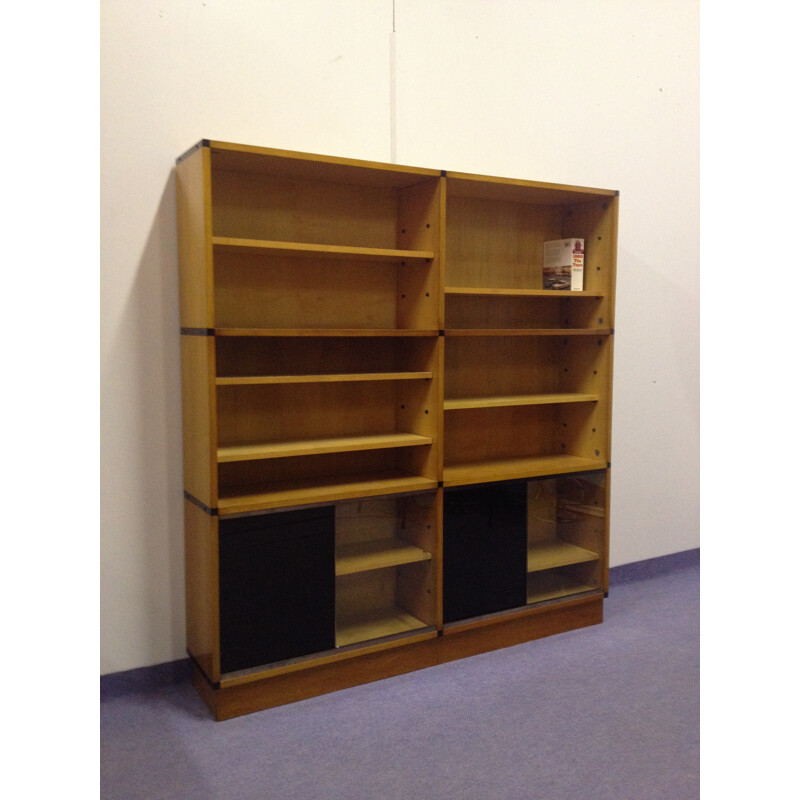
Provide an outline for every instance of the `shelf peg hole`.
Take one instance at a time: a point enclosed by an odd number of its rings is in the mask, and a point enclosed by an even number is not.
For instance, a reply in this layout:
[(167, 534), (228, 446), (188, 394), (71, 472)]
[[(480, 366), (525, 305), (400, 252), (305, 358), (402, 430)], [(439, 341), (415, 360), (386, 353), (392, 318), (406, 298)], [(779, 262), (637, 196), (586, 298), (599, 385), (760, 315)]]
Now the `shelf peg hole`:
[(600, 451), (596, 449), (594, 452), (595, 452), (595, 456), (599, 456), (600, 455)]

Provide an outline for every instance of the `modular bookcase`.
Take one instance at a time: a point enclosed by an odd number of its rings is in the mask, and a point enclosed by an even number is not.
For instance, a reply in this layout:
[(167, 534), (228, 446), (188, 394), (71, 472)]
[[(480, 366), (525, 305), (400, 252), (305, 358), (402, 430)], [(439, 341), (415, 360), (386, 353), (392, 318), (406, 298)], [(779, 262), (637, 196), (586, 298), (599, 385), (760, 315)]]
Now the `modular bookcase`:
[[(202, 140), (177, 161), (183, 416), (187, 642), (196, 688), (219, 720), (603, 621), (603, 601), (608, 589), (610, 426), (618, 192), (439, 171)], [(585, 290), (543, 290), (542, 242), (568, 237), (585, 238)]]

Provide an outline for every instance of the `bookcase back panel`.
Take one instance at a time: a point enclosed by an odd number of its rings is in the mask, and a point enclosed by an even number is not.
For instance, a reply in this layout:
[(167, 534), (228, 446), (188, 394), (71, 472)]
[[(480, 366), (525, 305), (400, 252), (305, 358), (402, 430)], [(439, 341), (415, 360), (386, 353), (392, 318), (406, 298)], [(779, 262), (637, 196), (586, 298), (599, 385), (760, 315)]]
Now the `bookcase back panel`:
[(358, 383), (335, 383), (221, 387), (218, 391), (219, 435), (220, 445), (289, 441), (350, 435), (388, 433), (396, 431), (396, 386), (389, 381), (364, 384)]
[(445, 325), (447, 329), (478, 328), (512, 329), (517, 328), (549, 328), (568, 327), (562, 324), (562, 316), (558, 300), (550, 297), (508, 297), (461, 295), (448, 295), (445, 304)]
[(561, 389), (560, 366), (557, 359), (559, 347), (552, 337), (498, 337), (455, 337), (447, 340), (445, 350), (445, 398), (452, 398), (556, 392)]
[(556, 406), (528, 406), (524, 407), (473, 409), (445, 414), (444, 431), (444, 466), (467, 462), (552, 455), (561, 451), (561, 439), (558, 427), (558, 411)]
[(342, 262), (319, 259), (268, 257), (244, 254), (224, 254), (215, 258), (215, 323), (217, 327), (268, 328), (396, 328), (398, 301), (397, 266), (357, 262)]
[(212, 170), (213, 231), (215, 236), (321, 244), (383, 248), (396, 248), (398, 203), (397, 192), (391, 188), (352, 185), (236, 171)]
[(435, 355), (438, 339), (434, 337), (401, 339), (395, 337), (373, 338), (364, 341), (359, 337), (304, 337), (300, 338), (282, 337), (218, 337), (216, 341), (217, 376), (224, 377), (261, 376), (294, 376), (335, 375), (352, 376), (388, 373), (433, 372), (436, 366)]
[(446, 250), (447, 255), (445, 284), (449, 286), (539, 289), (543, 288), (542, 265), (544, 241), (562, 238), (563, 223), (565, 211), (562, 206), (538, 206), (522, 203), (447, 196), (447, 213)]
[(608, 337), (560, 337), (556, 336), (538, 337), (480, 337), (450, 337), (445, 346), (445, 398), (453, 398), (524, 394), (543, 394), (563, 392), (605, 393), (610, 377), (610, 345)]
[(291, 482), (312, 483), (323, 478), (373, 474), (377, 476), (382, 473), (397, 470), (398, 454), (392, 450), (365, 451), (327, 454), (310, 456), (225, 463), (219, 465), (220, 495), (224, 497), (269, 490), (272, 484), (286, 484)]
[(575, 403), (569, 404), (535, 405), (515, 407), (479, 408), (446, 413), (444, 425), (444, 467), (463, 463), (556, 455), (571, 455), (598, 461), (607, 460), (607, 432), (604, 424), (605, 416), (597, 403)]

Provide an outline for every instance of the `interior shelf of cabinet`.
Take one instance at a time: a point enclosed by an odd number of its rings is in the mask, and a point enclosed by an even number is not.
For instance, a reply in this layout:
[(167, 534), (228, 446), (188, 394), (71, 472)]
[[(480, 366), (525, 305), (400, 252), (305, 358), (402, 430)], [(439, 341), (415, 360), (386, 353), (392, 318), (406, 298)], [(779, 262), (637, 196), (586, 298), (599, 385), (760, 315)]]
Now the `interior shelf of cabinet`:
[(449, 328), (445, 330), (445, 337), (468, 336), (594, 336), (606, 336), (612, 333), (611, 328), (520, 328), (510, 329), (488, 328)]
[(217, 503), (219, 514), (225, 515), (316, 503), (325, 503), (354, 498), (396, 494), (429, 490), (438, 488), (436, 480), (412, 474), (399, 469), (387, 469), (380, 471), (361, 473), (353, 473), (269, 482), (260, 486), (243, 487), (234, 492), (221, 494)]
[(556, 572), (538, 572), (529, 574), (527, 584), (527, 603), (531, 604), (558, 599), (585, 592), (600, 591), (597, 586), (583, 583)]
[(351, 574), (429, 560), (431, 559), (431, 554), (423, 549), (408, 543), (398, 538), (389, 538), (372, 541), (358, 542), (337, 546), (335, 556), (336, 562), (335, 571), (337, 576)]
[(365, 373), (300, 374), (243, 376), (229, 377), (216, 377), (216, 386), (289, 384), (302, 383), (362, 382), (383, 381), (418, 380), (432, 379), (433, 372), (420, 371), (418, 372), (387, 372)]
[(599, 554), (557, 538), (528, 543), (527, 567), (528, 573), (548, 570), (557, 567), (599, 560)]
[(576, 297), (587, 297), (600, 298), (605, 296), (604, 292), (592, 291), (567, 291), (536, 289), (512, 288), (464, 287), (449, 286), (444, 289), (446, 295), (463, 295), (507, 297), (551, 297), (555, 299), (566, 299)]
[(268, 255), (323, 258), (341, 261), (365, 261), (375, 263), (401, 264), (405, 262), (420, 263), (431, 261), (436, 254), (432, 251), (406, 250), (291, 242), (213, 236), (212, 242), (216, 252), (230, 252), (253, 253)]
[(253, 444), (244, 444), (224, 446), (219, 447), (217, 453), (219, 463), (344, 452), (350, 452), (424, 445), (430, 445), (433, 440), (429, 437), (408, 433), (398, 433), (339, 437), (321, 438), (302, 440)]
[(558, 454), (542, 456), (504, 459), (490, 459), (449, 465), (443, 468), (443, 486), (466, 485), (494, 481), (562, 474), (607, 468), (606, 462), (572, 455)]
[(418, 619), (404, 610), (393, 607), (343, 615), (337, 618), (336, 639), (336, 647), (342, 647), (379, 638), (411, 632), (429, 627), (426, 623)]
[(371, 329), (349, 328), (226, 328), (216, 328), (212, 331), (216, 336), (233, 337), (237, 336), (244, 337), (370, 337), (374, 338), (385, 337), (435, 337), (439, 336), (439, 331), (431, 329)]
[(549, 394), (537, 394), (459, 398), (444, 399), (444, 411), (481, 408), (560, 404), (599, 401), (600, 397), (598, 394), (579, 393), (553, 393)]

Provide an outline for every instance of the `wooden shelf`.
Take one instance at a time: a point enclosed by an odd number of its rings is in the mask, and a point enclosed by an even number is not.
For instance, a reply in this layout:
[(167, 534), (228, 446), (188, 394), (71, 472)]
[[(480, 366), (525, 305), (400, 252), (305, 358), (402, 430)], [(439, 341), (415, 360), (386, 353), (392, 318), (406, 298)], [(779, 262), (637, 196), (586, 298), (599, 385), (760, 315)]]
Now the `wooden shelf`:
[(406, 433), (386, 434), (315, 439), (257, 444), (223, 446), (218, 448), (218, 462), (223, 463), (276, 458), (371, 450), (426, 445), (430, 445), (433, 441), (428, 437)]
[(606, 462), (570, 455), (551, 455), (537, 457), (491, 460), (457, 464), (444, 467), (444, 486), (454, 486), (521, 478), (563, 474), (573, 472), (588, 471), (607, 468)]
[(345, 575), (430, 560), (432, 555), (421, 548), (417, 547), (397, 538), (390, 538), (364, 542), (360, 542), (337, 546), (335, 555), (336, 563), (335, 572), (337, 576)]
[(244, 376), (232, 377), (216, 377), (216, 386), (253, 385), (270, 385), (308, 383), (392, 381), (432, 379), (434, 373), (421, 371), (419, 372), (397, 372), (353, 373), (309, 374)]
[(437, 487), (436, 480), (408, 474), (397, 469), (363, 474), (349, 474), (297, 480), (274, 482), (262, 487), (253, 487), (248, 491), (244, 489), (239, 493), (220, 497), (217, 502), (219, 513), (223, 515), (317, 503), (324, 503), (356, 498), (429, 490)]
[(599, 559), (599, 554), (559, 539), (553, 539), (530, 543), (528, 547), (527, 565), (528, 573), (536, 572), (573, 564), (595, 561)]
[(398, 608), (390, 608), (363, 612), (358, 614), (337, 619), (336, 646), (341, 647), (383, 637), (405, 633), (428, 627), (425, 623), (408, 613)]
[(468, 336), (606, 336), (612, 333), (611, 328), (541, 328), (537, 329), (517, 328), (513, 329), (473, 328), (450, 328), (445, 330), (445, 337)]
[(211, 240), (217, 251), (246, 252), (272, 256), (306, 257), (323, 258), (342, 261), (362, 261), (380, 263), (400, 264), (404, 262), (428, 262), (436, 255), (431, 251), (401, 250), (378, 248), (356, 247), (237, 238), (216, 236)]
[(600, 399), (599, 395), (582, 393), (556, 393), (552, 394), (538, 394), (461, 398), (445, 399), (444, 404), (444, 411), (455, 410), (515, 406), (560, 404), (586, 402), (595, 402)]
[(586, 291), (564, 291), (537, 289), (495, 288), (473, 287), (445, 287), (444, 291), (446, 295), (461, 295), (509, 297), (549, 297), (561, 299), (574, 297), (601, 298), (605, 296), (604, 292)]
[(593, 586), (570, 580), (556, 573), (535, 573), (528, 577), (527, 603), (531, 604), (558, 599), (585, 592), (600, 591), (597, 586)]
[(391, 337), (436, 337), (440, 334), (438, 330), (406, 329), (368, 329), (346, 328), (223, 328), (217, 328), (212, 330), (216, 336), (241, 337)]

